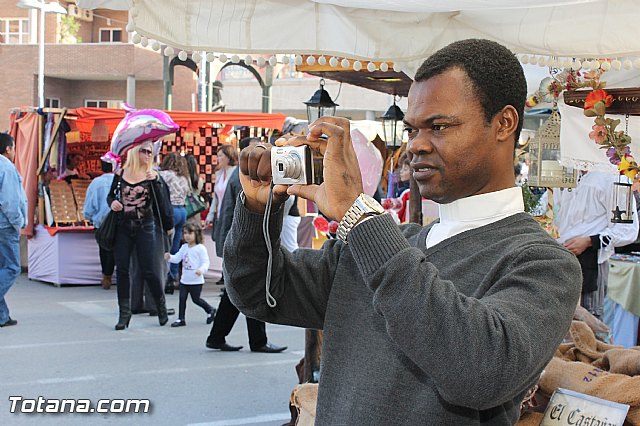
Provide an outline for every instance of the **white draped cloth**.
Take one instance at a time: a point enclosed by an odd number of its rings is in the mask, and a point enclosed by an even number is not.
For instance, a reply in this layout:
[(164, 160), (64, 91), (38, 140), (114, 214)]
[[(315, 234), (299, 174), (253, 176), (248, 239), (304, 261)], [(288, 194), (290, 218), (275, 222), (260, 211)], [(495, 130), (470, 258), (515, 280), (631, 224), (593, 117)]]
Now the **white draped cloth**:
[[(560, 162), (563, 166), (583, 170), (594, 170), (612, 173), (616, 173), (617, 167), (609, 162), (604, 149), (588, 137), (594, 123), (594, 118), (585, 116), (582, 108), (568, 106), (562, 101), (558, 105), (561, 118), (561, 129), (560, 134), (561, 156)], [(640, 117), (632, 116), (629, 119), (628, 134), (632, 137), (631, 154), (640, 159)], [(608, 114), (605, 117), (622, 120), (617, 130), (625, 130), (625, 116)]]

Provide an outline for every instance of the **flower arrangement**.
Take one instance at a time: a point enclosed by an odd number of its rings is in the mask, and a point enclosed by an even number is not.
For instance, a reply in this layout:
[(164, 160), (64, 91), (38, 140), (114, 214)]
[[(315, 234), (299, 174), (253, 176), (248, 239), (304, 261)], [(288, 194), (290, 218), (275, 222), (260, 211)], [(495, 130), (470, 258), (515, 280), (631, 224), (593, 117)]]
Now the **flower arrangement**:
[(613, 97), (604, 90), (605, 84), (596, 79), (592, 81), (592, 86), (594, 90), (587, 95), (584, 105), (584, 115), (588, 117), (594, 117), (594, 123), (592, 130), (589, 134), (589, 138), (606, 150), (606, 154), (612, 164), (616, 165), (620, 174), (629, 177), (633, 182), (640, 169), (630, 150), (631, 139), (624, 130), (616, 130), (621, 121), (617, 119), (606, 118), (606, 109), (612, 105), (614, 101)]

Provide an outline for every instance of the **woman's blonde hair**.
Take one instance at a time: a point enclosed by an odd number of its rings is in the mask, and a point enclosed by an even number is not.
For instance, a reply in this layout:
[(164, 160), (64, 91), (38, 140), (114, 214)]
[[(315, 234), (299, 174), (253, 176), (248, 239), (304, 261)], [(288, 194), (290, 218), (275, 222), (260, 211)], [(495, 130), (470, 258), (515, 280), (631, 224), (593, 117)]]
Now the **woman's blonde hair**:
[(142, 171), (147, 172), (152, 170), (153, 166), (153, 156), (150, 160), (147, 165), (146, 170), (144, 170), (139, 158), (139, 154), (140, 150), (143, 146), (153, 151), (153, 145), (146, 142), (135, 146), (128, 151), (126, 160), (125, 164), (123, 168), (127, 168), (134, 172), (138, 171)]

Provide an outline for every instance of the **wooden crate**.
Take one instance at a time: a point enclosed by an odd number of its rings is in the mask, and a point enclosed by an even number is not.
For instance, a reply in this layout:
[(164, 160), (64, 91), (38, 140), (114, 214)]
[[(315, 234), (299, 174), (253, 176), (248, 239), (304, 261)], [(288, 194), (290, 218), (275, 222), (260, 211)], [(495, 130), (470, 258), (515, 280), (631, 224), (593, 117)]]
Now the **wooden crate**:
[(77, 220), (83, 222), (87, 222), (87, 220), (84, 216), (83, 212), (87, 189), (91, 181), (78, 179), (72, 179), (71, 182), (71, 187), (73, 191), (74, 196), (77, 208)]
[(51, 181), (49, 184), (51, 202), (51, 206), (54, 219), (57, 225), (64, 224), (70, 225), (78, 222), (78, 216), (76, 204), (73, 192), (71, 187), (66, 181)]

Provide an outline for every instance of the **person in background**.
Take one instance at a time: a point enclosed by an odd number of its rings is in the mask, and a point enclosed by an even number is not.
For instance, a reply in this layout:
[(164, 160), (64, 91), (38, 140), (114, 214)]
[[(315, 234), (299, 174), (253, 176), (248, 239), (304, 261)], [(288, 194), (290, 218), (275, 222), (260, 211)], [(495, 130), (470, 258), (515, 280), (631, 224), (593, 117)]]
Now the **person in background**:
[[(239, 311), (231, 302), (224, 288), (209, 336), (204, 344), (207, 348), (225, 351), (239, 351), (243, 346), (233, 346), (226, 343), (226, 338), (231, 331), (239, 315)], [(241, 190), (237, 167), (235, 167), (228, 179), (226, 190), (219, 208), (219, 214), (214, 225), (214, 236), (217, 235), (216, 250), (219, 255), (223, 254), (224, 243), (228, 232), (231, 227), (238, 196)], [(282, 347), (274, 345), (268, 342), (265, 323), (246, 316), (247, 328), (250, 348), (253, 352), (276, 353), (286, 350), (286, 346)], [(259, 138), (242, 138), (239, 144), (241, 150), (250, 146), (254, 146), (259, 143)], [(238, 159), (236, 154), (234, 162)]]
[[(112, 163), (101, 160), (101, 166), (103, 174), (92, 181), (87, 189), (83, 211), (84, 216), (93, 223), (96, 232), (111, 209), (107, 202), (107, 198), (114, 178)], [(112, 282), (112, 277), (115, 267), (115, 260), (113, 251), (104, 249), (99, 246), (99, 253), (102, 275), (101, 286), (106, 290), (110, 289)]]
[[(130, 302), (132, 314), (143, 314), (147, 313), (151, 316), (158, 316), (158, 310), (156, 306), (148, 284), (143, 275), (138, 261), (136, 252), (132, 251), (129, 274), (131, 286)], [(161, 143), (157, 141), (153, 144), (153, 170), (160, 171), (160, 165), (159, 167)], [(163, 247), (171, 247), (171, 236), (167, 233), (162, 233)], [(166, 277), (169, 273), (169, 264), (165, 262), (161, 262), (161, 276)], [(175, 309), (167, 307), (167, 314), (170, 316), (175, 314)]]
[(73, 153), (67, 155), (66, 160), (66, 168), (60, 178), (68, 183), (73, 179), (90, 179), (90, 176), (84, 173), (79, 173), (78, 167), (84, 162), (84, 158), (81, 154)]
[(126, 162), (120, 173), (116, 174), (107, 200), (113, 211), (118, 212), (118, 218), (114, 250), (117, 269), (119, 317), (115, 330), (123, 330), (128, 327), (131, 316), (130, 295), (130, 278), (129, 271), (132, 251), (136, 250), (142, 275), (149, 287), (157, 307), (159, 324), (163, 327), (168, 321), (166, 303), (162, 288), (163, 238), (163, 233), (173, 228), (173, 214), (169, 198), (169, 190), (160, 176), (152, 168), (152, 145), (150, 141), (145, 141), (128, 149)]
[(297, 239), (298, 227), (301, 221), (298, 205), (298, 197), (290, 197), (284, 204), (284, 214), (283, 227), (281, 237), (281, 243), (283, 247), (292, 252), (299, 248)]
[[(232, 218), (222, 213), (222, 204), (230, 179), (237, 167), (238, 154), (236, 148), (230, 145), (223, 145), (218, 147), (214, 189), (210, 210), (205, 221), (206, 226), (213, 225), (212, 238), (215, 243), (216, 253), (217, 257), (222, 257), (225, 238), (229, 228), (224, 222), (229, 222)], [(224, 285), (224, 276), (223, 274), (217, 284)]]
[[(361, 173), (350, 137), (349, 119), (323, 116), (311, 124), (307, 136), (277, 142), (285, 146), (307, 145), (323, 154), (324, 182), (320, 185), (271, 185), (271, 148), (258, 146), (242, 151), (240, 162), (242, 190), (225, 244), (224, 271), (228, 296), (246, 315), (270, 322), (324, 330), (316, 416), (317, 425), (512, 425), (517, 422), (523, 397), (535, 386), (570, 327), (580, 292), (580, 268), (575, 256), (550, 237), (525, 211), (521, 188), (515, 186), (513, 170), (514, 151), (523, 123), (527, 86), (522, 66), (510, 50), (494, 41), (473, 39), (454, 42), (432, 54), (418, 69), (410, 89), (404, 123), (407, 130), (412, 172), (421, 196), (440, 204), (440, 221), (424, 227), (416, 224), (397, 225), (378, 203), (363, 192)], [(300, 248), (292, 253), (279, 246), (284, 201), (292, 194), (314, 201), (326, 216), (340, 222), (336, 239), (329, 240), (318, 250)], [(266, 248), (262, 227), (267, 202), (272, 202), (269, 223), (272, 247)], [(276, 304), (267, 302), (265, 274), (270, 251), (274, 254), (269, 292)]]
[[(189, 174), (189, 179), (191, 186), (191, 191), (196, 194), (201, 194), (205, 181), (200, 175), (199, 170), (199, 166), (196, 157), (192, 154), (187, 154), (185, 157), (187, 163)], [(187, 223), (191, 223), (196, 224), (202, 226), (202, 221), (200, 213), (187, 218)]]
[(409, 157), (405, 151), (400, 157), (398, 163), (400, 167), (398, 189), (397, 196), (402, 204), (397, 214), (402, 224), (408, 222), (408, 213), (407, 208), (410, 197), (410, 184), (411, 170)]
[[(602, 318), (608, 278), (609, 266), (608, 259), (614, 252), (615, 247), (627, 245), (636, 239), (639, 227), (637, 214), (633, 214), (633, 224), (611, 223), (612, 208), (613, 182), (618, 182), (618, 175), (595, 171), (581, 173), (575, 188), (553, 191), (554, 213), (554, 221), (560, 236), (557, 241), (574, 254), (580, 263), (582, 274), (582, 295), (580, 304), (598, 319)], [(635, 199), (632, 206), (635, 212)]]
[[(186, 212), (185, 201), (187, 196), (191, 191), (191, 187), (189, 181), (189, 173), (186, 160), (179, 153), (173, 152), (164, 156), (161, 165), (160, 175), (166, 183), (169, 189), (170, 197), (173, 210), (174, 224), (170, 254), (176, 254), (182, 242), (182, 234), (183, 228), (186, 222)], [(177, 283), (179, 267), (177, 263), (170, 266), (164, 290), (166, 294), (172, 294)]]
[(180, 283), (180, 289), (179, 310), (178, 319), (171, 324), (171, 327), (178, 327), (185, 326), (186, 304), (189, 294), (194, 303), (204, 309), (207, 314), (206, 324), (210, 324), (213, 320), (216, 310), (204, 300), (201, 297), (202, 288), (205, 281), (204, 276), (205, 272), (209, 269), (209, 257), (206, 248), (203, 243), (202, 229), (199, 225), (187, 224), (184, 227), (183, 234), (185, 242), (176, 254), (165, 253), (165, 259), (172, 264), (176, 264), (182, 262), (183, 268)]
[(398, 174), (398, 181), (395, 193), (395, 198), (400, 198), (404, 192), (409, 189), (410, 185), (410, 178), (411, 174), (410, 163), (407, 153), (405, 152), (399, 157), (398, 162), (399, 173)]
[(16, 154), (15, 143), (12, 137), (7, 133), (0, 133), (0, 327), (17, 325), (17, 320), (11, 318), (9, 309), (5, 299), (6, 294), (16, 281), (21, 272), (20, 253), (20, 230), (27, 225), (27, 198), (22, 183), (22, 179), (14, 164)]

